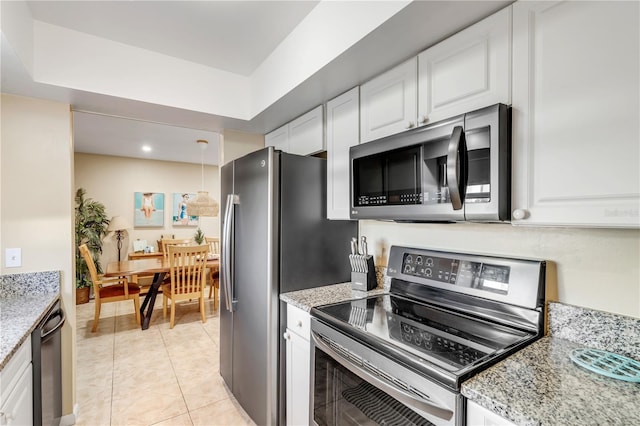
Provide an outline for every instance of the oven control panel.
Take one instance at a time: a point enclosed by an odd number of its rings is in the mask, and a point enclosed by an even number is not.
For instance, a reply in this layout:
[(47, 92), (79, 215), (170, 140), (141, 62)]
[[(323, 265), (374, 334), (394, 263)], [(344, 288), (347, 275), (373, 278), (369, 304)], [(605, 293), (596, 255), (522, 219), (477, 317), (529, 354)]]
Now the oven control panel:
[(429, 256), (423, 254), (406, 252), (403, 257), (402, 266), (402, 272), (407, 275), (433, 280), (458, 286), (478, 289), (507, 295), (509, 288), (510, 266), (496, 265), (453, 258)]

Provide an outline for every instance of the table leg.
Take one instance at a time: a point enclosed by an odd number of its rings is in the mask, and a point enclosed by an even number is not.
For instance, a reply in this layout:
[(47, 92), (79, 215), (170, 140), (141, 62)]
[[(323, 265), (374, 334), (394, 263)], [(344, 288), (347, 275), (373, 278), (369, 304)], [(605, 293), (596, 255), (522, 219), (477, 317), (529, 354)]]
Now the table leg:
[[(142, 322), (141, 326), (142, 330), (148, 329), (150, 320), (152, 315), (155, 303), (156, 298), (159, 288), (163, 281), (166, 274), (164, 271), (159, 273), (155, 273), (153, 282), (148, 292), (147, 293), (140, 309), (140, 311), (142, 318)], [(148, 304), (149, 305), (146, 313), (146, 315), (144, 311)]]

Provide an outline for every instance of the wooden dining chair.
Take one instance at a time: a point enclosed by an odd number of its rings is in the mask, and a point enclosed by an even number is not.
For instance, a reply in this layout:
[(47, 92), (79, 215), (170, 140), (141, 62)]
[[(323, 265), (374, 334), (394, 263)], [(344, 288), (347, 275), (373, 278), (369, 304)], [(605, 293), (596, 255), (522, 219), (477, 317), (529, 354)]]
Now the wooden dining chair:
[[(211, 299), (213, 292), (214, 298), (214, 306), (217, 306), (218, 301), (219, 283), (219, 267), (209, 268), (209, 299)], [(219, 255), (219, 238), (215, 237), (205, 237), (206, 242), (209, 246), (209, 255)]]
[(168, 260), (170, 268), (170, 282), (162, 285), (163, 301), (163, 316), (166, 316), (168, 300), (171, 300), (170, 321), (170, 328), (173, 329), (175, 322), (175, 305), (177, 301), (198, 298), (202, 322), (206, 322), (204, 299), (205, 273), (207, 254), (209, 249), (208, 245), (192, 246), (167, 245), (167, 250)]
[(190, 239), (162, 239), (161, 242), (162, 250), (164, 259), (168, 261), (168, 252), (167, 247), (170, 246), (187, 246), (192, 244), (192, 240)]
[(92, 256), (86, 244), (81, 244), (79, 249), (88, 267), (93, 285), (94, 289), (95, 305), (95, 312), (93, 325), (91, 331), (94, 332), (97, 330), (101, 309), (102, 303), (116, 302), (126, 300), (133, 300), (136, 320), (140, 325), (140, 305), (139, 298), (140, 288), (136, 284), (128, 282), (127, 277), (118, 277), (110, 278), (100, 277), (97, 272), (97, 269)]

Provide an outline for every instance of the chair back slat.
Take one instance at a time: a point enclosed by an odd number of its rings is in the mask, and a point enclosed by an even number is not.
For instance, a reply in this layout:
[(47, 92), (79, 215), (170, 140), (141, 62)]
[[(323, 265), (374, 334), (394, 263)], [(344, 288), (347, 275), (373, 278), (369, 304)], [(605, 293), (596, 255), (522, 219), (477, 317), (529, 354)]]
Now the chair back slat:
[(166, 249), (170, 246), (186, 246), (191, 244), (191, 239), (163, 239), (161, 240), (163, 256), (166, 262), (167, 259), (168, 261), (168, 249)]
[(219, 238), (215, 237), (205, 237), (206, 241), (206, 242), (209, 246), (209, 253), (213, 255), (219, 255)]
[(99, 292), (99, 279), (96, 266), (92, 255), (86, 244), (79, 245), (80, 252), (88, 268), (93, 286), (94, 286), (94, 292)]
[(204, 290), (204, 274), (208, 249), (208, 245), (194, 246), (189, 246), (167, 245), (167, 253), (169, 260), (171, 283), (171, 293), (177, 295), (181, 295), (199, 293)]

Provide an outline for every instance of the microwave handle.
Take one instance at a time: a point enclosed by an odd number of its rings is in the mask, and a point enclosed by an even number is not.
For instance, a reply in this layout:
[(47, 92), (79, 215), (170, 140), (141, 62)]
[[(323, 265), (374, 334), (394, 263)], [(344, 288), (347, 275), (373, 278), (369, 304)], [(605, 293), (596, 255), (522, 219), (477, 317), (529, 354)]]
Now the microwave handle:
[(456, 126), (453, 130), (448, 149), (447, 160), (447, 184), (449, 191), (451, 203), (454, 210), (461, 210), (464, 203), (466, 184), (466, 163), (467, 151), (464, 131), (461, 126)]

